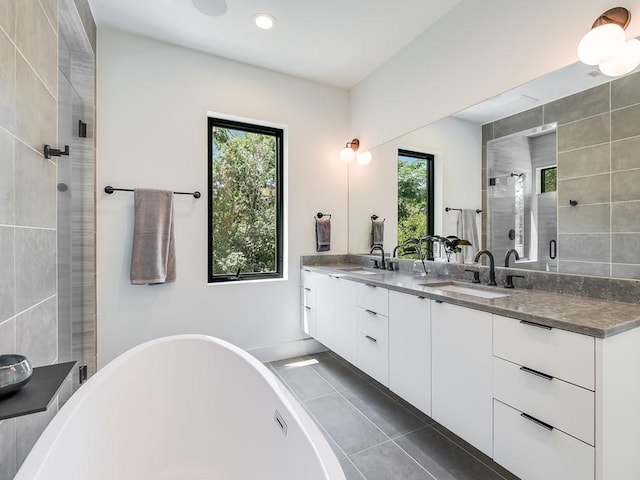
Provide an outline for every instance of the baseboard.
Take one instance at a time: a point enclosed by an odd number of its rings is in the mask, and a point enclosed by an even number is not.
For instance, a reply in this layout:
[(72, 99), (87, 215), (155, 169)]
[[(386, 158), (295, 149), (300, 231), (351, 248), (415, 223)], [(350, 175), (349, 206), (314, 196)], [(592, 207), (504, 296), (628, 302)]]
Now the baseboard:
[(299, 356), (317, 353), (328, 350), (327, 348), (313, 338), (308, 338), (295, 341), (246, 350), (252, 355), (260, 361), (264, 363)]

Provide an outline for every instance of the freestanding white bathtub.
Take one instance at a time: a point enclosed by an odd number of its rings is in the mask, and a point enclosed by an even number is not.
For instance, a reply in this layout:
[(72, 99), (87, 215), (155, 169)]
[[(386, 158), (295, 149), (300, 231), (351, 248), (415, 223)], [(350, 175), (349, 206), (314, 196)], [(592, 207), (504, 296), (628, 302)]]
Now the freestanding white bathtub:
[(181, 335), (147, 342), (123, 354), (101, 370), (76, 392), (49, 424), (19, 471), (15, 480), (275, 480), (345, 480), (344, 475), (337, 459), (321, 433), (301, 406), (262, 364), (246, 352), (222, 340), (202, 335)]

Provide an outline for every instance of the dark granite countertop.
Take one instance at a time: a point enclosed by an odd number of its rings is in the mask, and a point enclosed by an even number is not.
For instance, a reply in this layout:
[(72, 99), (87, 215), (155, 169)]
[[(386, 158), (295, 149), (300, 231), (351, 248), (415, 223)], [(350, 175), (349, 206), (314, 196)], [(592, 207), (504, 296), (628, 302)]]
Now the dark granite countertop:
[[(370, 284), (409, 294), (422, 296), (432, 299), (540, 324), (599, 338), (606, 338), (640, 326), (640, 305), (616, 301), (554, 293), (540, 290), (518, 288), (510, 289), (474, 284), (449, 277), (429, 275), (425, 276), (399, 271), (389, 271), (366, 268), (359, 264), (344, 263), (320, 265), (303, 265), (302, 268), (323, 273), (336, 275), (357, 282)], [(486, 298), (438, 289), (435, 284), (444, 282), (479, 289), (484, 292), (490, 292), (509, 295), (501, 298)], [(359, 273), (348, 269), (359, 269)]]

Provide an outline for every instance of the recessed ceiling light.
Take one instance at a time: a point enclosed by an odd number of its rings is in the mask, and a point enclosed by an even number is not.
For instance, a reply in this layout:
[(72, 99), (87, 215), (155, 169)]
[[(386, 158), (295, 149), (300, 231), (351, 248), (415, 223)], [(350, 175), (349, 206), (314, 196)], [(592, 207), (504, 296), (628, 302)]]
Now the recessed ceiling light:
[(277, 20), (271, 15), (266, 13), (257, 13), (253, 18), (255, 23), (259, 28), (267, 30), (273, 28)]
[(209, 16), (221, 16), (225, 14), (227, 10), (226, 0), (192, 0), (193, 5), (202, 13)]

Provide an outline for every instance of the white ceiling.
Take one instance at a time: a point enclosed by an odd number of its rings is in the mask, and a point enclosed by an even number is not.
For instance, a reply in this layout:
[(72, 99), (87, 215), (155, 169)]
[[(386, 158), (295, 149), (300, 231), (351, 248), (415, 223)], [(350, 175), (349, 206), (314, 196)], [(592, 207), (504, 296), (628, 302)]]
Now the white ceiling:
[[(339, 87), (350, 88), (384, 63), (463, 0), (323, 0), (319, 1), (297, 0), (227, 0), (227, 12), (219, 17), (205, 16), (196, 9), (191, 0), (89, 0), (98, 26), (108, 26), (231, 59)], [(269, 31), (262, 31), (255, 27), (252, 18), (256, 13), (266, 11), (277, 19), (276, 27)]]

